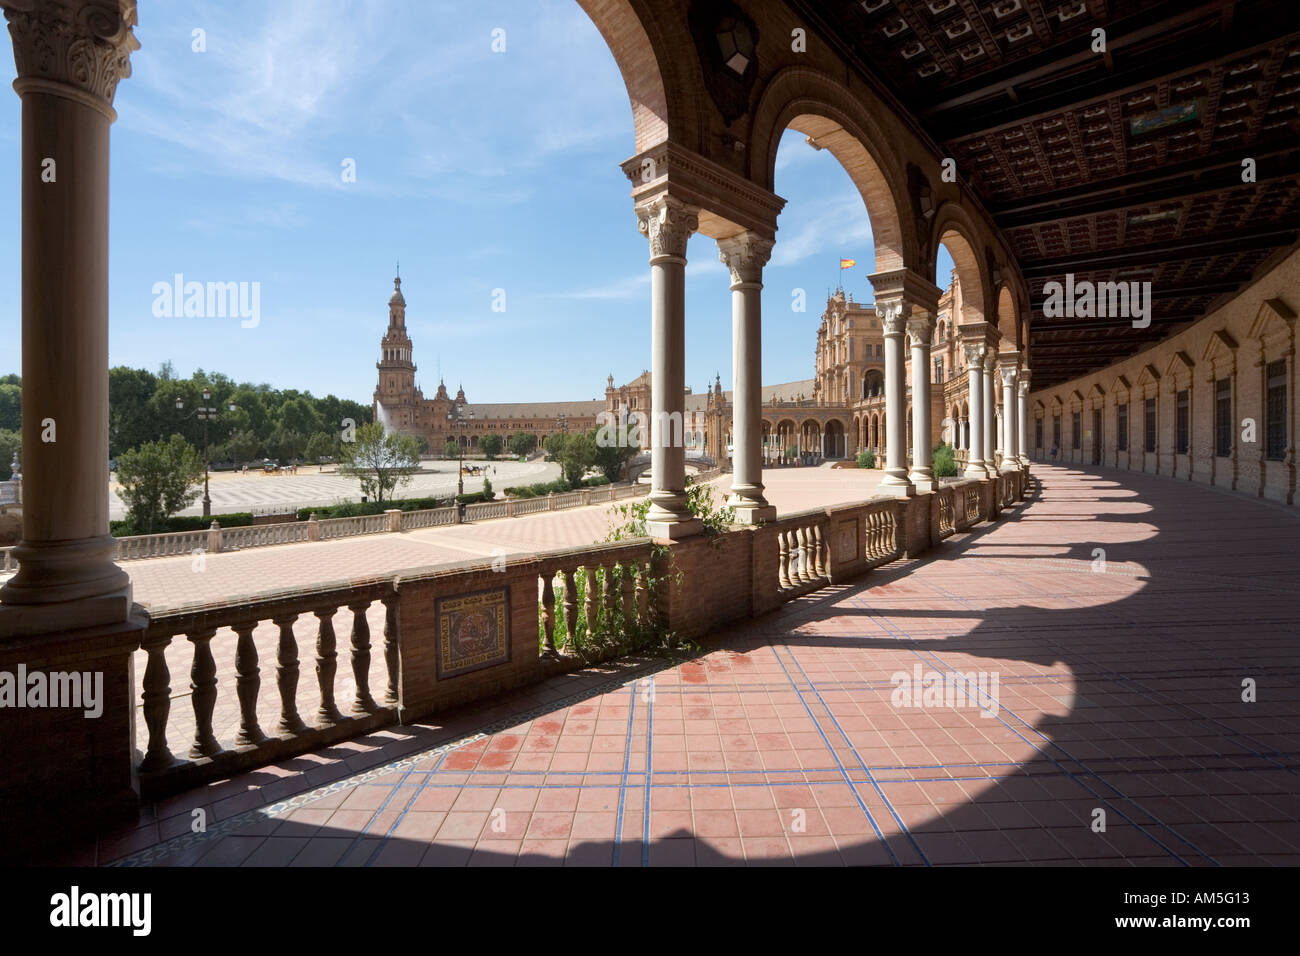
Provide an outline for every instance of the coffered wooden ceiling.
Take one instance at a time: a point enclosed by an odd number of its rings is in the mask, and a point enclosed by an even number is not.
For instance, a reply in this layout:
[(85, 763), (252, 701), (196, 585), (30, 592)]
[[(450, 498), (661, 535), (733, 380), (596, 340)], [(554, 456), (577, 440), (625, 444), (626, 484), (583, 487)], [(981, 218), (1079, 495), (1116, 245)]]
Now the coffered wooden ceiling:
[[(1131, 354), (1214, 309), (1251, 278), (1267, 260), (1300, 240), (1300, 0), (1174, 0), (785, 0), (948, 157), (1008, 238), (1031, 289), (1034, 387), (1054, 385)], [(1139, 330), (1126, 318), (1045, 318), (1043, 283), (1063, 280), (1068, 272), (1077, 280), (1152, 282), (1152, 324)], [(1093, 30), (1105, 29), (1106, 53), (1092, 52)], [(1255, 160), (1255, 183), (1243, 182), (1243, 159)]]

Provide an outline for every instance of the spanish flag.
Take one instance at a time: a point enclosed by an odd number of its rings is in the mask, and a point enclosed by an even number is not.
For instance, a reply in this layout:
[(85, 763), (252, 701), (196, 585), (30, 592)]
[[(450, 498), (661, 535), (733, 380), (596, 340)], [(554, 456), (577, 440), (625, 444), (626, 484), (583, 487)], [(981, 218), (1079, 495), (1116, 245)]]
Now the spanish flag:
[(850, 268), (856, 265), (856, 260), (849, 258), (840, 258), (840, 270)]

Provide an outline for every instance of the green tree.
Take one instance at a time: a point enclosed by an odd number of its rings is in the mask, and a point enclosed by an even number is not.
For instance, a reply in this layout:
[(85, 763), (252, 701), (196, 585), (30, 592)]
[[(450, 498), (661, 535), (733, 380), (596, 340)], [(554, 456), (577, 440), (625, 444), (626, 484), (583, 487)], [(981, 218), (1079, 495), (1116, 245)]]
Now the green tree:
[(559, 461), (562, 457), (564, 447), (568, 440), (568, 433), (560, 432), (556, 432), (546, 437), (543, 442), (543, 446), (545, 451), (547, 460)]
[(355, 441), (343, 444), (340, 472), (358, 477), (363, 495), (372, 500), (379, 502), (389, 499), (397, 488), (408, 482), (419, 466), (418, 445), (414, 437), (394, 432), (385, 435), (382, 424), (372, 423), (356, 428)]
[(448, 438), (445, 443), (442, 452), (444, 459), (457, 459), (460, 455), (460, 446), (457, 440), (452, 438)]
[(573, 486), (580, 484), (585, 472), (595, 464), (599, 450), (596, 443), (594, 430), (590, 433), (568, 435), (559, 456), (559, 460), (566, 480)]
[(272, 433), (266, 445), (271, 456), (285, 462), (302, 457), (306, 449), (307, 438), (296, 431), (277, 426)]
[(114, 457), (129, 449), (161, 437), (167, 430), (152, 409), (151, 400), (158, 384), (157, 378), (147, 370), (118, 366), (109, 370), (109, 455)]
[(0, 429), (0, 480), (8, 480), (12, 477), (10, 466), (16, 452), (21, 453), (21, 435), (18, 430)]
[(0, 384), (0, 429), (17, 431), (21, 429), (21, 386), (14, 384)]
[(335, 455), (338, 445), (333, 435), (323, 431), (318, 431), (311, 436), (307, 443), (305, 454), (307, 459), (319, 463), (322, 459), (331, 458)]
[(325, 429), (325, 423), (307, 398), (299, 397), (285, 401), (280, 409), (278, 418), (282, 428), (293, 431), (301, 435), (308, 436)]
[(504, 442), (500, 435), (493, 433), (489, 433), (484, 435), (480, 441), (480, 448), (487, 459), (492, 460), (496, 458), (502, 451), (504, 447)]
[(262, 441), (250, 430), (245, 429), (234, 432), (225, 444), (226, 455), (237, 464), (243, 464), (258, 458), (262, 449)]
[(596, 449), (594, 463), (611, 483), (620, 480), (625, 463), (636, 455), (640, 449), (633, 443), (627, 427), (617, 429), (609, 428), (598, 428), (591, 433)]
[(515, 456), (523, 456), (528, 454), (537, 446), (537, 435), (530, 433), (521, 433), (512, 434), (508, 442), (507, 447), (510, 453)]
[(155, 533), (167, 518), (194, 503), (199, 497), (204, 468), (200, 453), (180, 435), (174, 435), (166, 441), (150, 442), (120, 454), (118, 463), (119, 496), (127, 507), (127, 521), (137, 533)]

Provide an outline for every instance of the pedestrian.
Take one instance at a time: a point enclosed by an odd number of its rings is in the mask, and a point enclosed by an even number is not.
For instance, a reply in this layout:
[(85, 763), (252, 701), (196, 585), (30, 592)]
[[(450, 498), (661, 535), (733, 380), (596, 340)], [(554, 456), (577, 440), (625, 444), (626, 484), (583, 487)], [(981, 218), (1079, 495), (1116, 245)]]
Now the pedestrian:
[(1051, 457), (1053, 462), (1055, 462), (1057, 458), (1058, 452), (1058, 448), (1056, 444), (1054, 444), (1051, 451)]

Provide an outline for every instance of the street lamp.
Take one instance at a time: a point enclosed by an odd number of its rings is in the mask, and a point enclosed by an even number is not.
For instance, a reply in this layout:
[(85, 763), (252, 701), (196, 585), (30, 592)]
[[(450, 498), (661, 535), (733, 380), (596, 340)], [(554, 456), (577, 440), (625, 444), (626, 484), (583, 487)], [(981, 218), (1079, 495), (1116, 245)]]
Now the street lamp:
[(460, 417), (459, 408), (454, 412), (447, 415), (448, 420), (456, 425), (459, 433), (458, 443), (458, 496), (463, 495), (463, 472), (464, 432), (466, 420), (472, 423), (474, 417), (472, 409), (466, 413), (465, 417)]
[[(209, 468), (208, 421), (218, 418), (218, 410), (206, 404), (211, 398), (211, 391), (205, 387), (202, 392), (202, 397), (205, 404), (199, 407), (192, 415), (185, 418), (196, 417), (203, 422), (203, 452), (205, 472), (204, 478), (203, 517), (209, 517), (211, 513), (211, 502), (209, 492)], [(175, 401), (176, 410), (182, 410), (184, 406), (183, 400), (178, 396)], [(235, 412), (236, 406), (232, 400), (227, 407), (230, 412)]]

